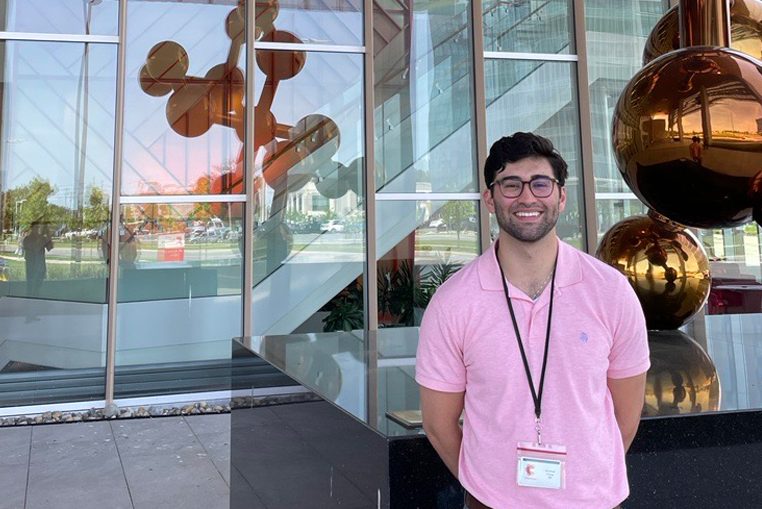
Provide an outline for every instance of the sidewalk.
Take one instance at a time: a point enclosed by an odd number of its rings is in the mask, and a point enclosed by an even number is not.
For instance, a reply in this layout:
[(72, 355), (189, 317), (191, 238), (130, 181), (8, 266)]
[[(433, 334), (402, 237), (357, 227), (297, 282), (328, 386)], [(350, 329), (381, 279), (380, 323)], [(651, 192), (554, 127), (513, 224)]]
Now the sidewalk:
[(193, 416), (82, 422), (78, 423), (6, 427), (0, 428), (0, 509), (31, 509), (55, 507), (59, 509), (145, 508), (228, 509), (229, 500), (230, 414), (213, 414)]

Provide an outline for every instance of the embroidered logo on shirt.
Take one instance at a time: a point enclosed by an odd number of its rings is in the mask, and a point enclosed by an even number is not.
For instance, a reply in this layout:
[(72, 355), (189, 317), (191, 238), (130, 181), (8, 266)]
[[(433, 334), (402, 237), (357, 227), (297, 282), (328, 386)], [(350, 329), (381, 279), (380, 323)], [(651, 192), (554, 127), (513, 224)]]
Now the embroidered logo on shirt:
[(585, 332), (581, 332), (579, 336), (579, 340), (583, 343), (587, 343), (589, 338), (587, 334)]

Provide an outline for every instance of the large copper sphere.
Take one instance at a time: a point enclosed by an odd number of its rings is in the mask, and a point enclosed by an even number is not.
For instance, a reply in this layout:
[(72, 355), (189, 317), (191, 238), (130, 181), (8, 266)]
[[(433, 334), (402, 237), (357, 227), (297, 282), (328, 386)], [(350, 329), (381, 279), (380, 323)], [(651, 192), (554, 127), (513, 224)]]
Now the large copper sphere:
[(721, 394), (720, 383), (716, 369), (712, 361), (699, 344), (682, 332), (676, 331), (649, 331), (649, 341), (651, 366), (647, 374), (645, 401), (643, 416), (675, 415), (715, 411), (720, 409)]
[(641, 302), (649, 329), (676, 329), (692, 318), (705, 304), (709, 294), (711, 281), (707, 254), (692, 233), (672, 223), (658, 221), (646, 216), (633, 216), (614, 225), (601, 239), (596, 256), (617, 269), (626, 276)]
[[(730, 11), (731, 39), (730, 47), (758, 59), (762, 58), (762, 3), (758, 0), (733, 0)], [(643, 64), (646, 64), (662, 55), (680, 48), (679, 23), (678, 6), (674, 6), (666, 12), (662, 18), (655, 24), (646, 42), (643, 53)]]
[(692, 47), (675, 51), (655, 60), (639, 71), (622, 92), (614, 113), (612, 140), (618, 166), (630, 188), (649, 207), (679, 223), (700, 228), (720, 228), (741, 225), (751, 220), (756, 199), (751, 180), (762, 168), (762, 71), (759, 61), (732, 50), (708, 47)]

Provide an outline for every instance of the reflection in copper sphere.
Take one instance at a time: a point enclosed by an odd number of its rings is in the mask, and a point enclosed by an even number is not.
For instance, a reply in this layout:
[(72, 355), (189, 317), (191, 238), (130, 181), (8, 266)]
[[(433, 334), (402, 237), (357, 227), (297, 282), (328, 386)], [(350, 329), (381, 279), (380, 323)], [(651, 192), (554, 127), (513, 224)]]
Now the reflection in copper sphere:
[(713, 362), (699, 344), (683, 332), (676, 331), (649, 331), (649, 342), (651, 366), (647, 374), (645, 401), (643, 416), (673, 415), (716, 411), (720, 409), (720, 381)]
[(751, 220), (755, 199), (751, 191), (752, 179), (762, 168), (762, 78), (759, 61), (733, 50), (705, 47), (691, 47), (670, 53), (652, 62), (638, 72), (623, 91), (614, 113), (612, 140), (618, 166), (630, 188), (649, 207), (682, 224), (703, 228), (733, 227)]
[(614, 225), (601, 239), (596, 256), (617, 269), (626, 276), (641, 302), (649, 329), (676, 329), (688, 321), (704, 306), (709, 294), (711, 282), (708, 259), (703, 248), (691, 232), (676, 225), (657, 221), (647, 216), (633, 216)]
[[(762, 3), (758, 0), (734, 0), (730, 9), (731, 40), (730, 47), (736, 50), (758, 59), (762, 58)], [(666, 12), (662, 18), (655, 24), (645, 44), (643, 55), (643, 65), (662, 55), (680, 48), (678, 5), (674, 6)]]

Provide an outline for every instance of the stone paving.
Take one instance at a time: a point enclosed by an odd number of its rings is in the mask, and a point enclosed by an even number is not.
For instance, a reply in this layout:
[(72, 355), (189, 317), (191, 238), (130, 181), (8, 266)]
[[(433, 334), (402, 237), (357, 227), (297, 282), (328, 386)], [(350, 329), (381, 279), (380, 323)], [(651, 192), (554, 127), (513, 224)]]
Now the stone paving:
[(229, 505), (230, 413), (139, 419), (122, 419), (26, 426), (0, 427), (0, 509), (33, 509), (54, 507), (58, 509), (144, 508), (227, 509)]

